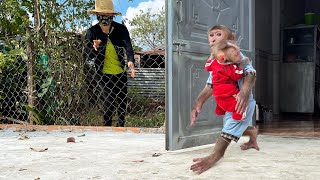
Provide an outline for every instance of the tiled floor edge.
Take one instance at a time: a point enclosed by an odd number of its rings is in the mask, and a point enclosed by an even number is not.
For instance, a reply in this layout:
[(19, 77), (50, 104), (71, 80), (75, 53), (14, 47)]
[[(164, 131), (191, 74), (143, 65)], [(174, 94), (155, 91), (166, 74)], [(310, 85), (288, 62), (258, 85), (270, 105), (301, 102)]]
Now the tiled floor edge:
[(27, 131), (101, 131), (118, 132), (122, 132), (143, 133), (153, 133), (164, 134), (166, 130), (162, 127), (158, 128), (154, 128), (134, 127), (116, 127), (96, 126), (68, 126), (48, 125), (30, 125), (10, 124), (0, 124), (0, 130), (5, 130), (12, 129), (16, 131), (20, 131), (24, 130)]

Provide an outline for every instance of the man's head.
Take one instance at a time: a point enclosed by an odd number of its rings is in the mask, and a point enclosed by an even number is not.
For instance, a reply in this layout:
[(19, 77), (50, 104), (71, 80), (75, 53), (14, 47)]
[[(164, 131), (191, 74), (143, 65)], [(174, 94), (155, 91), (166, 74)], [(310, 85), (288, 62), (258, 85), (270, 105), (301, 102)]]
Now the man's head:
[(223, 40), (219, 42), (213, 47), (213, 53), (217, 60), (221, 63), (226, 63), (226, 61), (234, 63), (240, 63), (241, 59), (240, 54), (240, 49), (236, 42), (232, 40)]
[(218, 43), (223, 40), (234, 40), (235, 38), (234, 34), (233, 34), (229, 28), (223, 25), (218, 25), (214, 26), (208, 30), (208, 40), (210, 48), (212, 48)]
[(121, 13), (114, 11), (114, 8), (112, 0), (96, 0), (95, 3), (95, 9), (93, 10), (88, 11), (88, 14), (96, 14), (98, 19), (99, 23), (105, 26), (106, 26), (110, 25), (113, 20), (114, 16), (117, 15), (121, 15)]

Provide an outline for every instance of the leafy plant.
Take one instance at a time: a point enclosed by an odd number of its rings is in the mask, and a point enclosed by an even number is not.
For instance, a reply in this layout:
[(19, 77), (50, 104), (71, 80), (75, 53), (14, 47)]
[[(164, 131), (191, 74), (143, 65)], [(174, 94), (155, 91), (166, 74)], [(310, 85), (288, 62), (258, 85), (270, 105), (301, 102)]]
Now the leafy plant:
[(23, 49), (21, 47), (20, 49), (16, 49), (8, 51), (0, 52), (0, 75), (4, 74), (3, 73), (3, 70), (7, 69), (16, 61), (18, 57), (24, 55), (23, 53)]
[(160, 111), (148, 114), (147, 116), (142, 116), (128, 115), (126, 118), (126, 122), (125, 126), (130, 127), (146, 127), (155, 128), (163, 126), (163, 125), (165, 121), (165, 114), (164, 110), (162, 110)]
[[(87, 28), (91, 25), (90, 18), (87, 14), (87, 10), (94, 7), (94, 1), (85, 0), (83, 1), (71, 0), (63, 1), (25, 0), (8, 0), (4, 1), (0, 1), (0, 39), (6, 42), (6, 51), (0, 52), (0, 110), (4, 116), (8, 116), (26, 121), (30, 114), (35, 124), (86, 125), (103, 125), (103, 116), (102, 109), (98, 104), (97, 94), (91, 93), (88, 87), (95, 87), (97, 81), (86, 81), (85, 72), (84, 74), (85, 64), (82, 57), (82, 50), (84, 37), (83, 30)], [(162, 120), (162, 113), (156, 110), (158, 106), (163, 105), (149, 98), (142, 96), (137, 87), (136, 89), (129, 89), (128, 106), (128, 126), (132, 122), (133, 127), (142, 124), (144, 120), (149, 122), (143, 126), (158, 126), (157, 122)], [(151, 18), (145, 22), (161, 28), (146, 28), (150, 32), (160, 31), (155, 34), (150, 34), (146, 31), (146, 36), (142, 36), (141, 39), (148, 37), (154, 40), (147, 40), (156, 42), (152, 47), (164, 43), (164, 9), (160, 19), (156, 20), (157, 15), (147, 14), (142, 18)], [(137, 41), (136, 50), (146, 46)], [(136, 19), (137, 24), (144, 19)], [(91, 104), (93, 98), (96, 102)], [(147, 27), (149, 24), (144, 24), (143, 26)]]
[(151, 8), (146, 11), (140, 10), (140, 13), (131, 20), (130, 19), (129, 24), (133, 27), (131, 31), (131, 37), (134, 43), (135, 44), (140, 46), (138, 47), (144, 47), (147, 49), (154, 49), (164, 45), (165, 41), (165, 11), (163, 7), (159, 12), (155, 14), (151, 12)]

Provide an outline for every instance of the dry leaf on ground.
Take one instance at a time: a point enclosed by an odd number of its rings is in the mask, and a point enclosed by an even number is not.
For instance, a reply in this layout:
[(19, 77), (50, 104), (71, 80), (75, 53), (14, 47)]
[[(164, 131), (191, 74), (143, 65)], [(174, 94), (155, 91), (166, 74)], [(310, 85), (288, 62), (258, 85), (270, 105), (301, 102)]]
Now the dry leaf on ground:
[(48, 150), (48, 148), (41, 149), (37, 149), (30, 147), (31, 150), (38, 152), (43, 152)]

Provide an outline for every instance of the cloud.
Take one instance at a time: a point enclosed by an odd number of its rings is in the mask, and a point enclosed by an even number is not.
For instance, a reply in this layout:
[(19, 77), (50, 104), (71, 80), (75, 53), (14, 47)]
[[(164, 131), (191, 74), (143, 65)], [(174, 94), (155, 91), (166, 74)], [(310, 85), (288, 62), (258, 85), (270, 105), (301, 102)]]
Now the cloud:
[(126, 21), (125, 23), (129, 31), (132, 28), (128, 22), (128, 21), (132, 20), (136, 15), (140, 13), (140, 10), (143, 10), (145, 13), (149, 8), (152, 14), (153, 13), (155, 14), (159, 12), (162, 7), (164, 7), (165, 3), (165, 0), (150, 0), (146, 2), (142, 2), (136, 7), (129, 7), (126, 12), (126, 15), (122, 17), (124, 18), (122, 19), (126, 19)]

